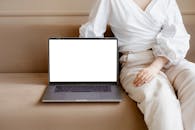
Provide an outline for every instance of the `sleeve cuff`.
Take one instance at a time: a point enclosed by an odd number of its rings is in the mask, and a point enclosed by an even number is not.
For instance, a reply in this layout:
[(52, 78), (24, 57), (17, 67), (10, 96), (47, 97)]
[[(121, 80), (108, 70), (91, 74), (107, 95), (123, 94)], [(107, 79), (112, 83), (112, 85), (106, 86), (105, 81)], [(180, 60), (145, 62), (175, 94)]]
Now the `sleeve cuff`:
[(168, 63), (162, 68), (166, 68), (166, 69), (173, 65), (177, 64), (178, 62), (179, 61), (174, 59), (176, 59), (173, 53), (171, 53), (171, 51), (168, 53), (164, 51), (163, 50), (160, 46), (156, 45), (151, 49), (153, 49), (153, 53), (155, 57), (161, 56), (166, 58), (167, 60), (168, 58)]

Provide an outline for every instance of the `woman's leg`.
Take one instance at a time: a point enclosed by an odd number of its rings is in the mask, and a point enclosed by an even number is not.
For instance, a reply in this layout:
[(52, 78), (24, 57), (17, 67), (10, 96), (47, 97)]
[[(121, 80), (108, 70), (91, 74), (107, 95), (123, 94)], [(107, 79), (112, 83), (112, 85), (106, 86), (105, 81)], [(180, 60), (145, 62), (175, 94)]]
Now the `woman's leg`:
[(183, 130), (183, 126), (182, 123), (180, 106), (179, 102), (176, 97), (173, 89), (165, 74), (162, 72), (155, 78), (149, 83), (145, 84), (144, 85), (139, 87), (135, 87), (132, 83), (138, 71), (142, 69), (145, 66), (135, 67), (129, 67), (126, 65), (122, 68), (120, 76), (121, 83), (123, 87), (130, 97), (135, 101), (136, 101), (139, 108), (144, 115), (144, 119), (146, 123), (149, 130)]
[(177, 92), (178, 99), (180, 100), (181, 107), (183, 119), (184, 126), (185, 130), (195, 130), (195, 64), (186, 60), (184, 60), (179, 64), (173, 67), (169, 68), (166, 72), (166, 73), (172, 84)]

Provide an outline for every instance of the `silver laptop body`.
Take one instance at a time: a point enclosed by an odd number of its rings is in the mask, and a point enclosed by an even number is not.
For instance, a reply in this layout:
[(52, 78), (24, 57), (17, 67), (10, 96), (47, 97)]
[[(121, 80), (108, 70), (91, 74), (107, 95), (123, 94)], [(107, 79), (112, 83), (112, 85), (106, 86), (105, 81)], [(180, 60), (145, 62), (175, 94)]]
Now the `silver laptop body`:
[(121, 100), (120, 90), (118, 86), (118, 58), (117, 39), (113, 38), (49, 38), (48, 48), (49, 62), (48, 66), (49, 70), (48, 71), (49, 75), (48, 82), (49, 82), (42, 99), (42, 102), (120, 102)]

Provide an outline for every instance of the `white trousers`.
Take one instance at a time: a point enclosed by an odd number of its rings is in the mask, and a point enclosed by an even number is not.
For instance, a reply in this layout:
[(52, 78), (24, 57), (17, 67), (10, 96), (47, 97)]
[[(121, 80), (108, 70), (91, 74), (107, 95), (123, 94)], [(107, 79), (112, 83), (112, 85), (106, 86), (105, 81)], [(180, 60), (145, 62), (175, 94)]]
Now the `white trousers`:
[(170, 67), (169, 69), (165, 69), (160, 72), (152, 81), (143, 85), (139, 87), (134, 87), (133, 81), (139, 71), (151, 63), (154, 59), (151, 49), (146, 51), (140, 52), (135, 53), (125, 54), (121, 56), (120, 61), (122, 63), (122, 67), (120, 75), (120, 80), (121, 84), (130, 97), (136, 102), (138, 107), (144, 115), (144, 119), (149, 130), (195, 130), (195, 64), (184, 59), (178, 65)]

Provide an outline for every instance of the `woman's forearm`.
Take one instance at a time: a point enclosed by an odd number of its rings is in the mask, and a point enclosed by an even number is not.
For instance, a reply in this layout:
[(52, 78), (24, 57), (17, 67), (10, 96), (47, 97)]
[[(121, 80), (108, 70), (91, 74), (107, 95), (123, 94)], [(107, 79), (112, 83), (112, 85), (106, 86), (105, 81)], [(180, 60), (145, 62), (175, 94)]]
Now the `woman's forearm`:
[(168, 59), (162, 56), (160, 56), (156, 57), (156, 58), (152, 63), (150, 66), (157, 67), (160, 71), (163, 67), (163, 66), (167, 64), (168, 60)]

